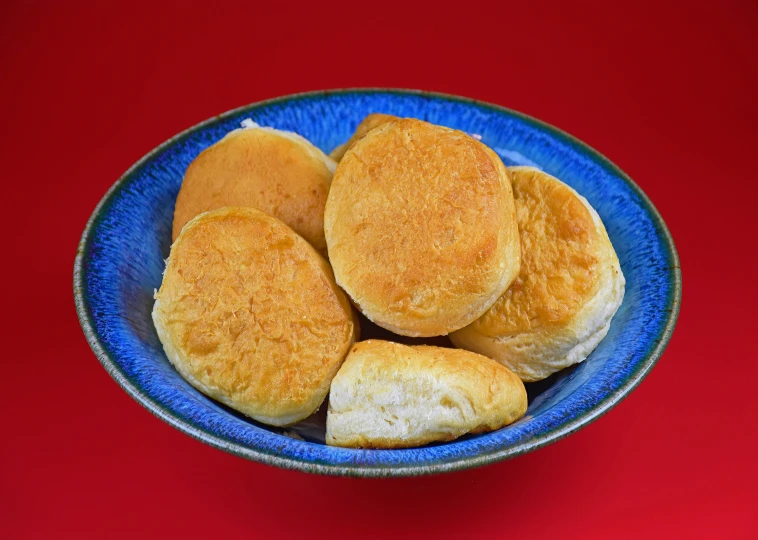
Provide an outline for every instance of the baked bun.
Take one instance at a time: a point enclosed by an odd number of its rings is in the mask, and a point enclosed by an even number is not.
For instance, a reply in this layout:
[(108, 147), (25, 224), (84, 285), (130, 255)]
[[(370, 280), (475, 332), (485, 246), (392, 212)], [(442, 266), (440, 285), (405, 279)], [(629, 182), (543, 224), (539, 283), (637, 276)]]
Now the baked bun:
[(500, 362), (527, 382), (540, 380), (564, 368), (584, 360), (607, 334), (611, 319), (623, 301), (625, 282), (616, 254), (598, 214), (582, 196), (561, 181), (532, 167), (513, 167), (509, 169), (516, 202), (522, 254), (520, 274), (514, 283), (486, 314), (469, 326), (450, 335), (451, 340), (456, 346), (483, 354)]
[(415, 337), (444, 335), (469, 324), (481, 316), (506, 289), (518, 274), (520, 255), (514, 203), (508, 173), (497, 155), (483, 144), (461, 132), (414, 119), (400, 119), (371, 130), (348, 150), (336, 170), (326, 204), (324, 224), (329, 256), (337, 281), (348, 293), (356, 305), (371, 321), (397, 334)]
[(205, 394), (258, 421), (275, 426), (286, 426), (305, 418), (318, 409), (328, 392), (329, 386), (351, 345), (357, 338), (357, 323), (348, 299), (335, 283), (328, 263), (303, 239), (283, 223), (254, 208), (224, 207), (198, 216), (187, 224), (172, 247), (160, 290), (156, 294), (152, 318), (168, 359), (188, 382)]
[(358, 448), (396, 448), (416, 446), (438, 441), (450, 441), (466, 433), (480, 433), (498, 429), (521, 418), (527, 410), (527, 395), (523, 384), (517, 376), (493, 360), (467, 351), (429, 346), (408, 346), (380, 340), (368, 340), (354, 345), (332, 383), (327, 416), (326, 441), (328, 445)]
[(200, 213), (227, 206), (248, 206), (256, 208), (284, 222), (321, 252), (325, 254), (325, 243), (323, 231), (323, 216), (325, 202), (336, 163), (303, 137), (294, 133), (258, 126), (251, 122), (252, 127), (232, 131), (218, 142), (206, 149), (189, 165), (176, 201), (172, 240), (176, 239), (185, 224)]
[(398, 119), (397, 117), (390, 115), (378, 113), (372, 113), (365, 117), (357, 127), (350, 139), (344, 144), (337, 147), (330, 153), (330, 157), (337, 162), (340, 161), (350, 146), (365, 135), (369, 131), (386, 123)]

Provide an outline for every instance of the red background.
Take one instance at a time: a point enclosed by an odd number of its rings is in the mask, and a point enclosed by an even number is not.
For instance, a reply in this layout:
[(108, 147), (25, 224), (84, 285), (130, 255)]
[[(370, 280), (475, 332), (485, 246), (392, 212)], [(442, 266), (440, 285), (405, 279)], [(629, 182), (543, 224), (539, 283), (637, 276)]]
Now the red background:
[[(0, 161), (2, 165), (3, 275), (0, 478), (0, 538), (243, 537), (417, 537), (421, 536), (617, 538), (758, 538), (756, 432), (758, 361), (749, 336), (756, 322), (756, 150), (758, 143), (758, 5), (753, 1), (713, 2), (712, 7), (661, 2), (603, 2), (572, 5), (562, 2), (463, 2), (448, 7), (385, 1), (344, 3), (230, 2), (224, 0), (201, 4), (136, 2), (73, 3), (1, 2), (0, 11)], [(255, 464), (210, 448), (169, 427), (136, 404), (109, 378), (89, 349), (77, 322), (70, 288), (76, 245), (88, 216), (108, 187), (137, 159), (171, 135), (210, 116), (253, 101), (306, 90), (355, 86), (409, 87), (455, 93), (508, 106), (550, 122), (589, 143), (625, 169), (649, 195), (667, 221), (680, 252), (684, 281), (684, 300), (677, 330), (659, 365), (633, 394), (605, 417), (572, 436), (537, 452), (481, 469), (433, 477), (378, 480), (321, 477)]]

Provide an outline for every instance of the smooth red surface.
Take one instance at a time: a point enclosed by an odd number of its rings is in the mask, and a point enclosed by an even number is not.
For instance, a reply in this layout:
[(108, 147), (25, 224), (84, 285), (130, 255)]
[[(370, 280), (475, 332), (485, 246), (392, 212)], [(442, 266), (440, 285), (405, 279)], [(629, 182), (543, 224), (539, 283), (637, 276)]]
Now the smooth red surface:
[[(247, 2), (101, 2), (1, 2), (0, 7), (0, 159), (2, 166), (3, 275), (0, 479), (0, 538), (292, 537), (303, 538), (375, 537), (586, 538), (758, 538), (756, 432), (758, 365), (755, 348), (758, 113), (758, 3), (714, 2), (712, 7), (661, 2), (643, 3), (494, 2), (420, 7), (411, 2), (312, 3)], [(137, 159), (171, 135), (217, 113), (254, 101), (300, 91), (351, 86), (411, 87), (460, 94), (511, 107), (550, 122), (586, 141), (625, 169), (651, 197), (670, 227), (681, 256), (685, 295), (678, 327), (660, 363), (632, 395), (602, 419), (570, 437), (532, 454), (477, 470), (426, 478), (371, 480), (320, 477), (258, 465), (205, 446), (151, 416), (118, 387), (94, 358), (79, 328), (72, 297), (71, 276), (76, 245), (89, 214), (109, 186)]]

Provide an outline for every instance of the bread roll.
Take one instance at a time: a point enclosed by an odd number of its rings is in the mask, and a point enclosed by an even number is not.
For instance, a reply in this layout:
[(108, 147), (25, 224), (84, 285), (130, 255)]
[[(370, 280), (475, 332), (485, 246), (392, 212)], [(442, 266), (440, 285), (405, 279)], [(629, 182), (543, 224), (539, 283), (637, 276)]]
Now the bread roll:
[(505, 167), (495, 153), (478, 141), (461, 132), (414, 119), (403, 119), (386, 123), (370, 131), (348, 150), (335, 172), (325, 210), (325, 231), (329, 256), (337, 281), (348, 293), (358, 308), (373, 322), (397, 334), (416, 337), (444, 335), (469, 324), (481, 316), (507, 288), (518, 273), (520, 256), (515, 210), (510, 182)]
[(527, 395), (523, 384), (517, 376), (491, 359), (462, 350), (428, 346), (408, 346), (380, 340), (368, 340), (354, 345), (332, 384), (327, 415), (326, 441), (328, 445), (359, 448), (397, 448), (417, 446), (437, 441), (450, 441), (466, 433), (480, 433), (498, 429), (521, 418), (527, 410)]
[(281, 222), (254, 208), (226, 207), (197, 216), (186, 225), (172, 247), (160, 289), (155, 296), (153, 320), (168, 359), (188, 382), (205, 394), (258, 421), (277, 426), (293, 424), (315, 412), (326, 396), (329, 386), (351, 345), (357, 338), (357, 321), (347, 298), (335, 283), (328, 263), (302, 238)]
[(177, 238), (183, 226), (200, 213), (227, 206), (248, 206), (256, 208), (284, 222), (324, 254), (326, 246), (323, 231), (324, 206), (336, 163), (308, 141), (297, 134), (251, 124), (253, 127), (235, 130), (205, 150), (189, 165), (176, 201), (173, 225), (173, 241)]
[(586, 200), (571, 188), (557, 179), (532, 167), (513, 167), (509, 169), (514, 190), (520, 235), (522, 258), (520, 274), (505, 294), (479, 319), (465, 328), (449, 335), (455, 345), (493, 358), (512, 370), (525, 382), (540, 380), (564, 368), (584, 360), (608, 333), (610, 321), (623, 301), (625, 282), (618, 259), (599, 216)]
[(378, 113), (372, 113), (365, 117), (357, 127), (350, 139), (345, 143), (337, 147), (330, 153), (330, 157), (337, 162), (341, 160), (348, 148), (372, 129), (391, 121), (397, 120), (397, 117), (390, 115)]

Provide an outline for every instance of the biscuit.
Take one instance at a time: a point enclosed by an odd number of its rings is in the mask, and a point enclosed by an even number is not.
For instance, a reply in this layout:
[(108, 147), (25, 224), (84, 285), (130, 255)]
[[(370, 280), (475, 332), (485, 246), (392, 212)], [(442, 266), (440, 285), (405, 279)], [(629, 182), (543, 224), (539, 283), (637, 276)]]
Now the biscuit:
[(328, 393), (330, 383), (358, 333), (357, 321), (347, 298), (335, 283), (328, 263), (303, 239), (283, 223), (254, 208), (226, 207), (197, 216), (185, 226), (171, 249), (160, 290), (156, 294), (152, 318), (168, 359), (185, 379), (201, 392), (258, 421), (277, 426), (293, 424), (316, 411)]
[(394, 333), (415, 337), (444, 335), (468, 325), (482, 315), (508, 287), (519, 271), (520, 252), (514, 202), (507, 171), (498, 156), (483, 144), (461, 132), (414, 119), (400, 119), (371, 130), (348, 150), (336, 170), (326, 204), (324, 224), (329, 256), (338, 283), (368, 319)]
[(345, 143), (337, 147), (330, 153), (330, 157), (338, 163), (350, 147), (356, 141), (364, 136), (369, 131), (386, 123), (399, 118), (391, 115), (377, 113), (373, 113), (366, 116), (357, 127), (350, 139)]
[(624, 296), (625, 280), (616, 254), (598, 214), (582, 196), (561, 181), (532, 167), (509, 167), (516, 203), (522, 255), (520, 275), (503, 296), (479, 319), (465, 328), (451, 334), (450, 338), (456, 346), (479, 353), (499, 361), (527, 382), (540, 380), (564, 368), (582, 361), (591, 353), (608, 332), (611, 319), (621, 304)]
[(227, 206), (248, 206), (256, 208), (284, 222), (321, 252), (325, 254), (325, 243), (323, 231), (323, 216), (325, 202), (336, 163), (308, 141), (297, 134), (251, 124), (255, 126), (233, 131), (205, 150), (189, 165), (176, 201), (173, 225), (172, 240), (176, 239), (185, 224), (200, 213)]
[(380, 340), (368, 340), (354, 345), (332, 383), (328, 407), (326, 441), (328, 445), (359, 448), (398, 448), (416, 446), (438, 441), (449, 441), (467, 433), (480, 433), (498, 429), (521, 418), (527, 410), (527, 395), (522, 381), (502, 365), (488, 358), (467, 351), (429, 346), (408, 346)]

